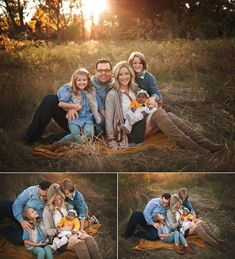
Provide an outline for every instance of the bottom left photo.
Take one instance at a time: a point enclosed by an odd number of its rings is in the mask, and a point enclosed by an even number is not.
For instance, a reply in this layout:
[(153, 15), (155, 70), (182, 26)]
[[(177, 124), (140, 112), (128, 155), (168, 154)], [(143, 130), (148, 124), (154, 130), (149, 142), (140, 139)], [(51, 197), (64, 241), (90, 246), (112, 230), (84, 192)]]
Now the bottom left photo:
[(86, 173), (82, 174), (50, 173), (21, 173), (19, 174), (0, 174), (0, 258), (17, 258), (21, 259), (42, 258), (71, 258), (95, 259), (104, 258), (116, 258), (117, 252), (117, 174)]

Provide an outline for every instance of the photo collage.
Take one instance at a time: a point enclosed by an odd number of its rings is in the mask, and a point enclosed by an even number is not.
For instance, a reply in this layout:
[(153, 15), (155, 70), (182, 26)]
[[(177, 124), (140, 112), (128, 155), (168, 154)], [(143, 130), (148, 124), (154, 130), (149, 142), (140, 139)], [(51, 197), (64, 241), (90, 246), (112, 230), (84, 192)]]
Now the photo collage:
[(182, 259), (235, 259), (235, 38), (235, 1), (225, 0), (210, 1), (116, 0), (0, 0), (0, 178), (0, 259)]

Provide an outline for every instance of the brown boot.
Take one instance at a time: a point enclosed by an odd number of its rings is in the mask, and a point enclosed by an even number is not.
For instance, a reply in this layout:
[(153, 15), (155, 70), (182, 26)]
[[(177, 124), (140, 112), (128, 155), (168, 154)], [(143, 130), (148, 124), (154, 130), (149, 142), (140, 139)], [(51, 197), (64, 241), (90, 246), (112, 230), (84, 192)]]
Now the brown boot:
[(90, 237), (85, 238), (85, 240), (84, 240), (88, 249), (89, 253), (90, 253), (90, 257), (93, 259), (102, 259), (101, 255), (99, 251), (98, 246), (96, 242), (92, 236), (88, 236)]
[(217, 144), (211, 141), (205, 137), (200, 133), (192, 129), (192, 127), (186, 123), (184, 121), (174, 114), (169, 112), (168, 114), (167, 112), (168, 117), (172, 120), (175, 125), (188, 136), (195, 142), (202, 147), (212, 152), (216, 152), (222, 149), (224, 147), (220, 144)]
[(184, 252), (182, 251), (180, 246), (175, 244), (174, 245), (174, 249), (177, 254), (184, 254)]
[(204, 154), (210, 153), (210, 151), (209, 150), (204, 148), (195, 142), (187, 133), (187, 132), (182, 131), (180, 127), (177, 125), (180, 123), (175, 124), (174, 122), (165, 110), (160, 108), (155, 112), (152, 114), (151, 119), (151, 123), (154, 127), (155, 126), (161, 130), (164, 134), (168, 136), (170, 140), (172, 140), (181, 148), (192, 151), (197, 153)]
[(91, 257), (86, 244), (84, 240), (82, 240), (78, 242), (73, 246), (73, 251), (74, 251), (77, 257), (77, 258), (82, 259), (91, 259)]
[(184, 252), (187, 253), (193, 254), (194, 253), (190, 246), (189, 245), (184, 247)]

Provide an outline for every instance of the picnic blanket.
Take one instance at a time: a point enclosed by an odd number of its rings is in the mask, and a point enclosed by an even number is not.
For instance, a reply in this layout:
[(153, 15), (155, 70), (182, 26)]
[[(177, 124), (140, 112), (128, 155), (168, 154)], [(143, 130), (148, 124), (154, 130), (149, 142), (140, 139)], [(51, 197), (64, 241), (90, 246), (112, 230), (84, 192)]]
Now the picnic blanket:
[(79, 155), (92, 154), (96, 155), (113, 154), (120, 154), (135, 153), (143, 151), (161, 149), (169, 149), (176, 150), (177, 148), (175, 144), (169, 140), (165, 134), (161, 132), (157, 132), (157, 133), (147, 138), (142, 145), (138, 145), (121, 150), (110, 150), (107, 146), (104, 139), (98, 139), (93, 143), (88, 142), (88, 143), (81, 145), (65, 145), (57, 149), (53, 149), (53, 144), (49, 145), (42, 145), (36, 146), (33, 150), (33, 155), (45, 157), (51, 159), (67, 155)]
[[(37, 257), (33, 255), (28, 252), (27, 251), (24, 246), (15, 245), (6, 239), (5, 238), (1, 240), (0, 241), (0, 258), (9, 259), (32, 259)], [(61, 259), (69, 259), (67, 258), (73, 259), (77, 258), (74, 252), (67, 250), (57, 256), (56, 257), (56, 258)], [(101, 227), (101, 225), (99, 224), (95, 224), (85, 230), (90, 235), (95, 236), (93, 235), (97, 234)]]
[[(174, 244), (165, 243), (159, 240), (155, 241), (150, 241), (143, 239), (141, 239), (138, 245), (137, 245), (132, 249), (139, 251), (155, 250), (160, 249), (165, 249), (169, 250), (173, 249), (173, 246)], [(207, 245), (199, 236), (195, 235), (191, 235), (187, 237), (187, 241), (189, 244), (193, 244), (201, 248), (203, 248), (207, 247)]]

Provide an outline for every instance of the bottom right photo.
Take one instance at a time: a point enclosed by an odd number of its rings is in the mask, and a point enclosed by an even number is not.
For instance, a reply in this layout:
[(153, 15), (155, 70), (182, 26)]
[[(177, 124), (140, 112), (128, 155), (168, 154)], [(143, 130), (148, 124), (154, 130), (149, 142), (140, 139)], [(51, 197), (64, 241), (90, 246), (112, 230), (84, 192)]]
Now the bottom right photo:
[(118, 258), (122, 259), (133, 258), (222, 258), (235, 258), (235, 219), (234, 215), (235, 205), (235, 175), (226, 173), (146, 173), (142, 174), (138, 173), (121, 173), (118, 177)]

